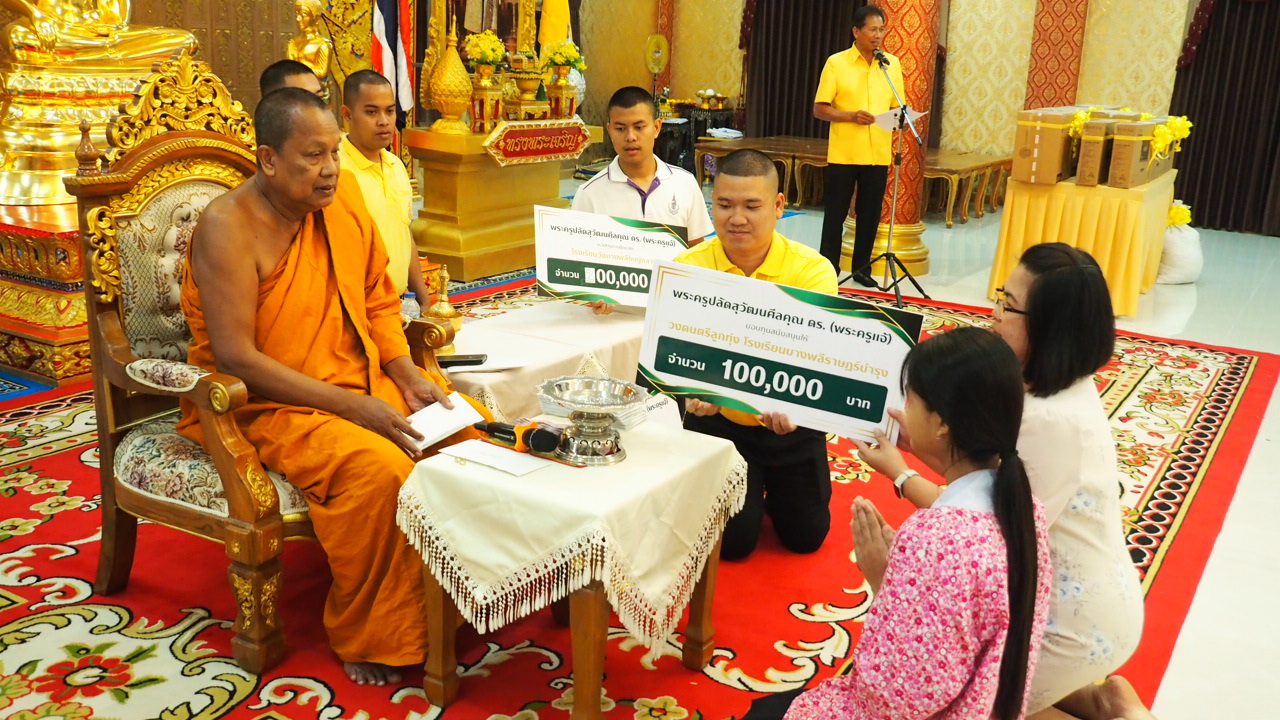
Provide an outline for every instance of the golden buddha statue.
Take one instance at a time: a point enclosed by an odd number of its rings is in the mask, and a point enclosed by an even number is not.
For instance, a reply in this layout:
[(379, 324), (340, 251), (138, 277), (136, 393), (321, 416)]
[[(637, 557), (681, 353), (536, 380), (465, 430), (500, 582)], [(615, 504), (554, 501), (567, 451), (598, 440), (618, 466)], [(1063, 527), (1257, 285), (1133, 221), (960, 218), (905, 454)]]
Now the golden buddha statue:
[(324, 6), (320, 0), (295, 0), (294, 5), (297, 25), (301, 34), (290, 39), (286, 51), (287, 58), (302, 63), (312, 70), (320, 80), (323, 95), (328, 101), (330, 92), (330, 67), (333, 50), (332, 42), (319, 31), (319, 22)]
[(117, 67), (121, 65), (141, 66), (148, 71), (155, 61), (165, 59), (179, 51), (194, 51), (196, 44), (194, 36), (183, 30), (166, 28), (130, 26), (131, 0), (0, 0), (3, 5), (22, 17), (6, 26), (1, 39), (16, 64), (44, 65), (95, 63)]
[(0, 33), (0, 44), (9, 52), (10, 60), (0, 67), (0, 105), (6, 112), (0, 120), (0, 205), (48, 205), (74, 202), (62, 185), (63, 176), (74, 173), (77, 166), (74, 154), (80, 138), (78, 127), (82, 120), (90, 122), (94, 141), (106, 147), (105, 128), (121, 102), (131, 97), (140, 79), (149, 74), (154, 63), (180, 53), (194, 53), (198, 47), (194, 35), (181, 29), (130, 26), (131, 0), (0, 0), (0, 4), (20, 15)]

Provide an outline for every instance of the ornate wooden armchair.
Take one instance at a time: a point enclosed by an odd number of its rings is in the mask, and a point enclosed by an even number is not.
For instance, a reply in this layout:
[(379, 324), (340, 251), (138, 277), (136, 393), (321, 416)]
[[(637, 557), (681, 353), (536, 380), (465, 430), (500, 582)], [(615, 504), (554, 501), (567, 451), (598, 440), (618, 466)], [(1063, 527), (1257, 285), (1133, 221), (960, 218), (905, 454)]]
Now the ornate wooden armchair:
[[(280, 476), (265, 469), (233, 421), (231, 412), (245, 403), (249, 393), (241, 379), (222, 373), (210, 374), (185, 362), (190, 334), (178, 300), (186, 250), (201, 210), (215, 197), (242, 182), (255, 172), (252, 121), (206, 64), (184, 56), (158, 63), (107, 130), (108, 150), (101, 158), (90, 142), (87, 124), (82, 125), (78, 175), (65, 181), (68, 191), (78, 198), (98, 426), (102, 501), (102, 544), (95, 589), (108, 595), (127, 586), (135, 550), (137, 517), (223, 543), (230, 561), (229, 578), (239, 606), (232, 645), (235, 661), (249, 672), (262, 673), (280, 660), (285, 646), (276, 611), (281, 581), (279, 559), (285, 539), (315, 538), (304, 497)], [(452, 341), (452, 327), (418, 320), (407, 329), (415, 363), (439, 371), (432, 351)], [(209, 451), (175, 433), (179, 398), (196, 404), (209, 446)]]

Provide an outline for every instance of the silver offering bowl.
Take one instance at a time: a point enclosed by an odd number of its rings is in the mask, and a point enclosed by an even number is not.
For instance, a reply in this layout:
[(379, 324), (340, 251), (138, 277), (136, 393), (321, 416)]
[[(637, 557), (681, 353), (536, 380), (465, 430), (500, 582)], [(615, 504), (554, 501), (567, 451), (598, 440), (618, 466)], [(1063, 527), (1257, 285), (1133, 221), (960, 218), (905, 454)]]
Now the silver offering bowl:
[(620, 435), (614, 427), (614, 414), (637, 409), (633, 406), (644, 404), (647, 393), (636, 384), (607, 377), (583, 376), (567, 376), (545, 381), (538, 389), (538, 398), (545, 412), (557, 408), (567, 411), (571, 426), (563, 432), (555, 456), (570, 463), (597, 466), (615, 464), (627, 456), (620, 443)]

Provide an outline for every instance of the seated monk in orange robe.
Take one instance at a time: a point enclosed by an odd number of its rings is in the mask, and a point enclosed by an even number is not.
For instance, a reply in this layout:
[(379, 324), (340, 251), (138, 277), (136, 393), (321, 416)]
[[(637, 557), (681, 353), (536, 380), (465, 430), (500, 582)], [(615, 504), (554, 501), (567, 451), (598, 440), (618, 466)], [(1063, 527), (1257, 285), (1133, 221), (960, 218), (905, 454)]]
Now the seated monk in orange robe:
[[(194, 232), (180, 300), (193, 334), (189, 362), (242, 378), (250, 393), (248, 403), (234, 413), (236, 422), (268, 468), (281, 473), (307, 497), (314, 529), (329, 559), (333, 577), (323, 616), (331, 645), (357, 684), (399, 682), (397, 667), (425, 662), (427, 641), (422, 562), (395, 522), (397, 494), (419, 454), (410, 438), (420, 439), (405, 415), (437, 401), (448, 404), (444, 377), (428, 377), (411, 361), (392, 281), (386, 272), (388, 258), (354, 176), (339, 170), (338, 153), (341, 135), (333, 115), (319, 97), (299, 88), (286, 88), (267, 95), (256, 109), (258, 171), (252, 178), (208, 204)], [(186, 405), (178, 431), (202, 443), (202, 433), (194, 407)], [(475, 436), (469, 428), (444, 443)]]

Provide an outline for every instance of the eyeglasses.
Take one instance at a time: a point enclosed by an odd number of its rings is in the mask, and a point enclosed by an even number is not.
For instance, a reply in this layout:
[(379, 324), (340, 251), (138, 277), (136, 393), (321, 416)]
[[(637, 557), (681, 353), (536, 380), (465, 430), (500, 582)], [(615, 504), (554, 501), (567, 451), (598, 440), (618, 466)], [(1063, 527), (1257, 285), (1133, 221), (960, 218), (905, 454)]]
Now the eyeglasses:
[(1007, 295), (1003, 286), (995, 289), (996, 295), (995, 307), (997, 315), (1001, 315), (1005, 312), (1021, 315), (1026, 315), (1026, 311), (1008, 306), (1008, 302)]

